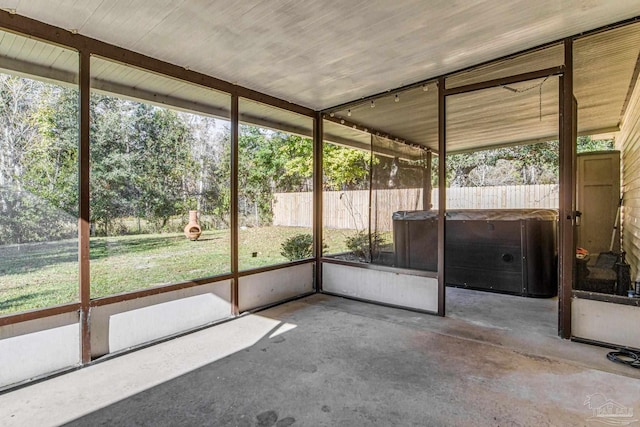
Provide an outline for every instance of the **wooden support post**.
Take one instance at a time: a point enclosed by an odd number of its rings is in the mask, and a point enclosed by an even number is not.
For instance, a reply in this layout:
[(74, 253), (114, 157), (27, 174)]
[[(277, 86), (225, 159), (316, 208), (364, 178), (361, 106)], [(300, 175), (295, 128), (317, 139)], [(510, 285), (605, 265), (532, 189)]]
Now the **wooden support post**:
[(89, 172), (90, 140), (90, 54), (86, 51), (81, 51), (79, 70), (80, 94), (79, 98), (80, 106), (80, 122), (78, 163), (79, 173), (79, 199), (78, 242), (80, 302), (80, 332), (81, 360), (83, 364), (89, 363), (91, 359), (90, 286), (90, 190), (89, 182), (90, 176)]
[(438, 81), (438, 131), (439, 151), (438, 155), (439, 159), (438, 168), (439, 183), (438, 206), (438, 262), (437, 266), (438, 280), (438, 315), (445, 316), (445, 289), (446, 283), (445, 272), (446, 212), (446, 107), (445, 84), (445, 78), (441, 77)]

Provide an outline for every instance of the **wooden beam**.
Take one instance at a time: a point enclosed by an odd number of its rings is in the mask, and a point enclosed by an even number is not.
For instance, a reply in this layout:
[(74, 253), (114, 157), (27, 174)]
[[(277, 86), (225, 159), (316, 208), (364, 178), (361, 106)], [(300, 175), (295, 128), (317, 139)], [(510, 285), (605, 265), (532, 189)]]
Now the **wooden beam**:
[(560, 66), (539, 70), (490, 80), (471, 84), (457, 87), (449, 89), (445, 89), (445, 95), (449, 96), (497, 87), (543, 78), (556, 75), (562, 74), (564, 70), (564, 66)]
[(80, 304), (76, 302), (62, 305), (20, 312), (13, 314), (8, 314), (0, 316), (0, 327), (22, 322), (40, 319), (42, 318), (54, 316), (62, 314), (75, 312), (78, 313), (80, 309)]
[(426, 157), (426, 164), (423, 170), (423, 210), (430, 210), (432, 207), (431, 193), (432, 191), (432, 182), (431, 178), (432, 174), (432, 158), (433, 156), (431, 151), (428, 151)]
[(314, 120), (313, 159), (313, 219), (314, 241), (315, 274), (314, 281), (314, 288), (315, 292), (322, 292), (322, 269), (323, 243), (323, 143), (323, 117), (321, 113), (316, 113)]
[(90, 290), (90, 176), (89, 172), (90, 164), (90, 63), (90, 54), (86, 51), (80, 51), (80, 67), (79, 71), (80, 81), (80, 122), (78, 163), (79, 175), (79, 195), (78, 244), (80, 302), (81, 362), (85, 364), (91, 362), (91, 340), (90, 303), (91, 299)]
[(333, 117), (329, 114), (325, 114), (324, 119), (345, 127), (373, 135), (379, 136), (419, 150), (425, 151), (429, 150), (429, 148), (409, 140), (404, 139), (382, 130), (373, 128), (339, 117)]
[(438, 174), (439, 178), (438, 211), (438, 262), (437, 266), (438, 280), (438, 315), (445, 316), (446, 304), (445, 305), (446, 291), (446, 279), (445, 258), (446, 236), (446, 106), (445, 83), (445, 78), (443, 77), (438, 80), (438, 130), (439, 152), (439, 166)]
[(238, 248), (239, 242), (239, 221), (238, 200), (239, 188), (238, 173), (239, 163), (238, 159), (239, 153), (239, 101), (238, 96), (234, 95), (231, 100), (231, 163), (230, 167), (231, 173), (230, 191), (231, 190), (230, 211), (231, 253), (231, 269), (233, 277), (232, 282), (231, 296), (232, 310), (233, 315), (239, 315), (239, 252)]
[(559, 284), (559, 303), (558, 332), (561, 337), (567, 339), (571, 338), (571, 311), (576, 242), (575, 235), (575, 183), (576, 161), (576, 106), (573, 91), (573, 39), (566, 39), (564, 44), (565, 74), (561, 77), (560, 92), (560, 116), (559, 171), (560, 189), (558, 270)]

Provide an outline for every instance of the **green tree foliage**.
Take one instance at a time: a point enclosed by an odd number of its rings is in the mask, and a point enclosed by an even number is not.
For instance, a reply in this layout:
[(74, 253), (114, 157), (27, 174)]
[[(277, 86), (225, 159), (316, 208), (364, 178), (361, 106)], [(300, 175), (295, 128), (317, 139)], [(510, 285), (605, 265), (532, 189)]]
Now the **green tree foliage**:
[(114, 220), (124, 217), (141, 217), (155, 225), (156, 229), (161, 230), (166, 226), (170, 217), (183, 214), (195, 205), (195, 199), (187, 187), (196, 180), (199, 168), (191, 150), (194, 139), (190, 129), (182, 118), (174, 111), (140, 103), (94, 94), (92, 100), (91, 163), (91, 219), (100, 224), (103, 233), (108, 234), (114, 230)]
[(324, 181), (325, 189), (330, 190), (350, 190), (363, 189), (368, 187), (368, 178), (370, 170), (371, 157), (369, 151), (360, 150), (329, 144), (324, 144), (323, 149), (323, 161)]
[(578, 136), (577, 151), (578, 153), (598, 151), (607, 151), (612, 150), (616, 147), (613, 139), (601, 139), (595, 140), (588, 136)]
[(310, 190), (312, 183), (312, 143), (310, 139), (252, 126), (242, 125), (240, 129), (239, 144), (239, 172), (238, 177), (240, 193), (239, 207), (241, 215), (247, 218), (258, 218), (251, 221), (254, 225), (264, 225), (270, 223), (272, 216), (273, 193), (277, 192), (306, 191)]
[(74, 217), (78, 214), (78, 130), (79, 104), (78, 91), (71, 89), (56, 88), (48, 85), (43, 88), (35, 110), (31, 118), (32, 123), (38, 130), (39, 137), (34, 139), (24, 154), (25, 171), (23, 175), (24, 184), (31, 192), (44, 199), (50, 204)]
[(77, 177), (74, 171), (77, 149), (77, 121), (67, 121), (63, 115), (57, 116), (58, 106), (73, 103), (77, 96), (73, 93), (36, 81), (0, 73), (0, 244), (33, 242), (74, 236), (77, 219)]
[[(558, 182), (559, 160), (559, 144), (557, 140), (543, 143), (498, 148), (451, 155), (447, 157), (447, 174), (448, 184), (453, 187), (508, 185), (554, 184)], [(589, 136), (579, 136), (577, 142), (577, 153), (592, 151), (611, 150), (615, 147), (613, 140), (594, 140)], [(437, 168), (437, 158), (435, 164)]]

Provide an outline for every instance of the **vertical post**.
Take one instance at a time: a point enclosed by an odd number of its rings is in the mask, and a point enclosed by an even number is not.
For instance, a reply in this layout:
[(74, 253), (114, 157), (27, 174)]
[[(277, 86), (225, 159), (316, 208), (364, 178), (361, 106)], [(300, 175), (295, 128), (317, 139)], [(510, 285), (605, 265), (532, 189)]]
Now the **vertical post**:
[(314, 117), (313, 148), (313, 222), (314, 244), (315, 272), (314, 288), (315, 292), (322, 292), (322, 269), (321, 260), (323, 253), (323, 115), (317, 111)]
[(90, 200), (89, 184), (90, 174), (89, 170), (90, 142), (90, 55), (88, 51), (84, 50), (80, 52), (79, 79), (80, 124), (78, 166), (79, 170), (79, 202), (78, 241), (80, 300), (80, 345), (81, 363), (85, 364), (91, 362), (90, 299)]
[(432, 152), (430, 148), (426, 155), (426, 165), (423, 171), (423, 210), (430, 210), (432, 206), (431, 194), (432, 190), (432, 184), (431, 180), (432, 170)]
[(230, 204), (231, 250), (231, 268), (233, 276), (232, 283), (231, 295), (232, 315), (239, 315), (239, 293), (238, 289), (239, 273), (239, 255), (238, 200), (238, 155), (239, 133), (239, 100), (237, 94), (233, 93), (231, 99), (231, 166), (230, 164), (231, 174), (230, 190), (231, 196)]
[(560, 119), (559, 168), (560, 192), (559, 227), (559, 257), (558, 261), (559, 293), (559, 303), (558, 332), (561, 337), (567, 339), (571, 337), (571, 303), (574, 274), (575, 250), (575, 238), (574, 234), (575, 216), (575, 189), (576, 133), (575, 129), (576, 121), (574, 106), (573, 85), (573, 40), (569, 38), (564, 40), (564, 59), (565, 73), (560, 79)]
[(438, 270), (438, 315), (445, 316), (445, 288), (446, 282), (445, 271), (446, 213), (446, 109), (445, 80), (442, 76), (438, 81), (438, 131), (439, 151), (438, 155), (439, 159), (438, 168), (439, 183), (438, 204), (438, 262), (437, 266)]

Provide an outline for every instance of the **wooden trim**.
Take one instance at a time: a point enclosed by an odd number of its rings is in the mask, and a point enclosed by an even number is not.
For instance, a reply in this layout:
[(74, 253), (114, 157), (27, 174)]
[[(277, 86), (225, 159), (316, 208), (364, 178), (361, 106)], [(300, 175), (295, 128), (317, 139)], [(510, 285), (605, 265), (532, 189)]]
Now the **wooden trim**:
[(133, 51), (78, 34), (74, 34), (67, 30), (16, 14), (11, 14), (4, 10), (0, 10), (0, 28), (10, 31), (30, 36), (47, 42), (85, 52), (118, 62), (154, 72), (209, 88), (235, 95), (307, 116), (312, 117), (314, 113), (312, 109), (265, 94), (201, 73), (190, 70), (184, 67), (165, 62)]
[(439, 178), (438, 207), (438, 261), (437, 265), (438, 277), (438, 315), (445, 316), (446, 312), (446, 274), (445, 263), (446, 233), (446, 101), (445, 78), (441, 77), (438, 83), (438, 121), (439, 167), (438, 174)]
[(635, 352), (640, 352), (640, 344), (638, 347), (634, 347), (622, 346), (614, 344), (585, 338), (575, 337), (571, 337), (571, 341), (584, 344), (587, 344), (600, 347), (617, 350), (623, 349), (628, 350)]
[(313, 221), (314, 243), (314, 258), (315, 262), (314, 289), (316, 293), (322, 291), (322, 267), (320, 261), (323, 255), (323, 158), (323, 115), (319, 112), (314, 116), (313, 149)]
[(620, 115), (620, 121), (624, 118), (629, 104), (631, 100), (638, 78), (640, 74), (640, 54), (639, 52), (636, 62), (633, 73), (631, 79), (623, 105)]
[(433, 154), (431, 150), (428, 150), (426, 156), (426, 164), (423, 170), (423, 210), (430, 210), (432, 207), (432, 202), (431, 198), (432, 194), (432, 162)]
[[(570, 37), (574, 42), (582, 38), (597, 34), (629, 25), (640, 22), (640, 15), (624, 20), (609, 24), (590, 30), (580, 33), (574, 35)], [(565, 40), (560, 40), (557, 42), (562, 42)]]
[(625, 305), (640, 307), (640, 298), (636, 297), (632, 298), (625, 296), (606, 294), (595, 292), (579, 290), (573, 290), (572, 293), (573, 298), (592, 300), (614, 304)]
[(423, 277), (436, 278), (439, 276), (436, 272), (422, 270), (418, 270), (394, 267), (375, 264), (360, 262), (342, 260), (328, 257), (323, 257), (321, 261), (323, 263), (340, 265), (353, 267), (372, 270), (381, 271), (399, 274)]
[(307, 259), (299, 260), (283, 263), (270, 265), (242, 271), (238, 272), (237, 277), (244, 277), (248, 276), (267, 272), (277, 270), (288, 268), (316, 262), (314, 258), (309, 258)]
[(91, 340), (90, 303), (91, 297), (90, 278), (90, 169), (90, 66), (91, 59), (89, 52), (82, 50), (80, 54), (79, 77), (80, 95), (79, 99), (80, 105), (80, 122), (78, 163), (79, 173), (79, 209), (78, 232), (79, 238), (78, 242), (80, 301), (80, 345), (82, 363), (88, 363), (91, 359)]
[(226, 275), (215, 276), (183, 282), (175, 284), (159, 286), (136, 291), (123, 293), (94, 299), (90, 302), (90, 307), (97, 307), (131, 300), (185, 289), (233, 279), (233, 274), (224, 274)]
[(576, 146), (574, 126), (576, 122), (574, 107), (575, 99), (573, 95), (573, 43), (571, 38), (565, 40), (565, 73), (560, 79), (560, 118), (559, 170), (560, 188), (558, 272), (559, 282), (559, 306), (558, 329), (559, 336), (566, 339), (571, 338), (571, 301), (574, 275), (575, 249), (575, 190)]
[(230, 159), (231, 163), (230, 167), (231, 175), (230, 190), (231, 196), (230, 204), (231, 256), (231, 271), (233, 275), (231, 294), (232, 310), (232, 314), (236, 317), (239, 313), (239, 291), (238, 287), (239, 257), (239, 223), (238, 200), (239, 191), (238, 187), (239, 183), (238, 178), (239, 163), (238, 159), (239, 153), (239, 97), (236, 95), (232, 95), (231, 102), (231, 154)]
[(345, 127), (358, 130), (369, 134), (378, 136), (424, 151), (428, 151), (428, 148), (417, 143), (400, 138), (385, 131), (369, 127), (338, 116), (332, 117), (330, 115), (324, 115), (324, 119)]
[(80, 308), (80, 303), (73, 303), (65, 304), (41, 309), (37, 309), (11, 314), (4, 315), (0, 316), (0, 327), (18, 323), (28, 321), (35, 320), (56, 315), (74, 312), (79, 312)]
[(445, 89), (445, 94), (447, 96), (460, 94), (497, 87), (527, 81), (538, 79), (561, 74), (565, 71), (563, 66), (558, 66), (510, 76), (490, 80), (456, 87), (449, 89)]

